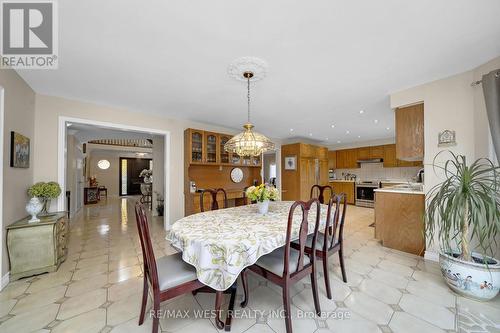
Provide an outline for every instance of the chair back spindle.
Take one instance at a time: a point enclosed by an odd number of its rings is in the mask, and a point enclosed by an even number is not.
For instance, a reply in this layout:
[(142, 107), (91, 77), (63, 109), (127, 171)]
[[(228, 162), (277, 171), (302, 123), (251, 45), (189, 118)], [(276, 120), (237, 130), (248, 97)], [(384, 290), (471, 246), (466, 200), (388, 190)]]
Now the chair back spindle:
[[(316, 184), (311, 187), (310, 195), (310, 199), (317, 198), (321, 204), (325, 204), (326, 200), (325, 199), (325, 194), (326, 190), (329, 190), (330, 194), (330, 198), (334, 196), (333, 188), (329, 185), (323, 186)], [(315, 189), (318, 194), (316, 197), (315, 193)]]
[[(332, 196), (329, 201), (325, 229), (323, 247), (323, 251), (328, 251), (332, 249), (342, 241), (343, 237), (343, 231), (345, 219), (346, 209), (346, 193), (340, 193), (340, 194)], [(333, 218), (331, 217), (333, 212)]]
[[(284, 269), (283, 276), (291, 274), (301, 271), (304, 267), (304, 261), (305, 249), (309, 230), (309, 220), (308, 222), (309, 213), (314, 205), (316, 205), (316, 215), (313, 236), (313, 250), (311, 254), (309, 254), (310, 258), (310, 263), (315, 263), (316, 242), (318, 234), (320, 221), (320, 204), (319, 200), (314, 198), (307, 202), (299, 201), (294, 202), (289, 211), (286, 238), (284, 260)], [(289, 265), (291, 241), (293, 225), (293, 219), (296, 207), (300, 207), (302, 215), (300, 220), (299, 237), (298, 241), (299, 243), (299, 253), (298, 257), (297, 268), (295, 272), (289, 272)]]

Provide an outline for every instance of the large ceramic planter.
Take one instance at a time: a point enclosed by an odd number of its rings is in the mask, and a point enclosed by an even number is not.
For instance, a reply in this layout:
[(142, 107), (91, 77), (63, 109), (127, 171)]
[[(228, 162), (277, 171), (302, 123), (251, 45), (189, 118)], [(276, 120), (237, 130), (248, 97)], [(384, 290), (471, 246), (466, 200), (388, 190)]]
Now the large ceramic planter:
[(260, 214), (263, 215), (267, 214), (269, 207), (269, 200), (266, 200), (261, 202), (262, 201), (257, 202), (257, 207)]
[(479, 261), (477, 263), (469, 262), (459, 259), (457, 255), (452, 255), (440, 253), (439, 262), (444, 279), (450, 288), (457, 293), (465, 297), (480, 301), (487, 301), (492, 299), (498, 294), (500, 286), (500, 265), (499, 261), (493, 258), (487, 257), (489, 263), (486, 265), (480, 263), (483, 257), (475, 252), (471, 255)]

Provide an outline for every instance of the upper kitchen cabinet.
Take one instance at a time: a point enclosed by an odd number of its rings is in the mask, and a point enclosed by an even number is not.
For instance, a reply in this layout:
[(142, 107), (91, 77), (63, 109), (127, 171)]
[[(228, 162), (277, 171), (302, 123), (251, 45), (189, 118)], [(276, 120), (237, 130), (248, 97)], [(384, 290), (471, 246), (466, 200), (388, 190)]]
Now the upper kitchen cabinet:
[(370, 158), (373, 159), (378, 158), (383, 159), (384, 155), (384, 146), (372, 146), (374, 147), (370, 147)]
[(358, 149), (345, 149), (341, 150), (338, 150), (337, 153), (336, 159), (337, 165), (337, 169), (348, 169), (359, 168), (359, 166), (357, 162), (358, 158)]
[(363, 160), (370, 159), (370, 147), (360, 147), (362, 148), (358, 148), (358, 159)]
[(397, 108), (395, 112), (396, 134), (396, 155), (397, 159), (405, 161), (422, 161), (424, 156), (424, 104), (418, 104), (406, 107)]
[(337, 168), (337, 156), (336, 151), (328, 151), (328, 168), (333, 170)]

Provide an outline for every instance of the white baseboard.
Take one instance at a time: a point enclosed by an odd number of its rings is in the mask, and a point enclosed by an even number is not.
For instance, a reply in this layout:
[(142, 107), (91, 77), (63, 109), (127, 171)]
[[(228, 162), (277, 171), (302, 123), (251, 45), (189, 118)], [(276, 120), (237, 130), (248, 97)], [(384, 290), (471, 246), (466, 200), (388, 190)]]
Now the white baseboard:
[(10, 272), (8, 272), (1, 278), (0, 291), (2, 290), (8, 285), (10, 277)]
[(424, 258), (426, 260), (435, 261), (433, 262), (438, 262), (439, 260), (439, 254), (435, 252), (431, 251), (425, 251)]

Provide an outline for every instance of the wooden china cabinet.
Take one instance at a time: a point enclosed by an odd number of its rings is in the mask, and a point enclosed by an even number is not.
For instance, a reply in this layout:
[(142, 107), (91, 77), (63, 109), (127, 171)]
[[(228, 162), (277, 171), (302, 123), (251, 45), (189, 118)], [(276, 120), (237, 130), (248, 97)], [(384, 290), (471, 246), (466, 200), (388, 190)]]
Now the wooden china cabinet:
[[(184, 192), (185, 198), (185, 214), (189, 215), (199, 211), (199, 193), (191, 193), (191, 184), (193, 181), (197, 189), (214, 188), (224, 188), (227, 192), (230, 205), (238, 205), (244, 203), (243, 191), (246, 187), (262, 182), (261, 169), (261, 156), (242, 158), (236, 154), (224, 151), (224, 146), (232, 137), (232, 135), (212, 132), (195, 129), (186, 129), (184, 145), (185, 153)], [(231, 171), (237, 167), (243, 171), (243, 180), (238, 183), (233, 182), (230, 175)]]

